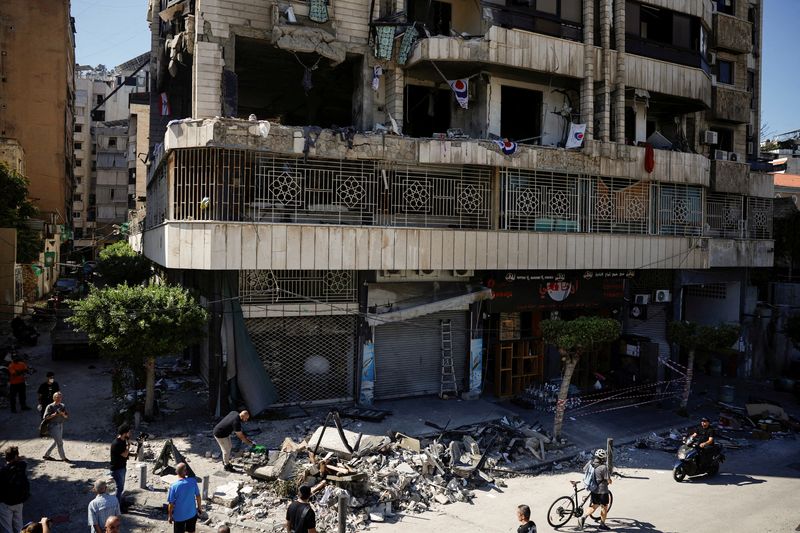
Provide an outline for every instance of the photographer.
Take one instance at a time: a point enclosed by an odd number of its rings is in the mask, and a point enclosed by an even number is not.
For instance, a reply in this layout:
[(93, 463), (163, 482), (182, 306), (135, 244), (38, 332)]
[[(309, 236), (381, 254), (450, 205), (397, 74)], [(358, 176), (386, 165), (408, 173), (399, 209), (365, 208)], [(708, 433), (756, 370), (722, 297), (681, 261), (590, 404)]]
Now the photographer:
[(126, 466), (129, 454), (130, 434), (131, 430), (129, 424), (122, 424), (118, 429), (118, 433), (110, 448), (110, 465), (111, 475), (115, 482), (116, 486), (116, 497), (123, 512), (125, 511), (124, 496), (124, 491), (126, 475), (127, 471)]

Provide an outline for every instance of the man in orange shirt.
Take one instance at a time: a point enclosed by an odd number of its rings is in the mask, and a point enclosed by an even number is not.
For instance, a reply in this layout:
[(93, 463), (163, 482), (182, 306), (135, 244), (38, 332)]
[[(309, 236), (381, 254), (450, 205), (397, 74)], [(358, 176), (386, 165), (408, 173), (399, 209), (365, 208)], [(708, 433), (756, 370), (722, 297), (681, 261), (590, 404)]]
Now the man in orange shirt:
[(10, 395), (10, 406), (12, 412), (17, 412), (16, 405), (18, 396), (22, 410), (30, 410), (26, 402), (26, 389), (25, 376), (28, 370), (27, 365), (22, 361), (18, 355), (14, 355), (8, 367), (9, 373)]

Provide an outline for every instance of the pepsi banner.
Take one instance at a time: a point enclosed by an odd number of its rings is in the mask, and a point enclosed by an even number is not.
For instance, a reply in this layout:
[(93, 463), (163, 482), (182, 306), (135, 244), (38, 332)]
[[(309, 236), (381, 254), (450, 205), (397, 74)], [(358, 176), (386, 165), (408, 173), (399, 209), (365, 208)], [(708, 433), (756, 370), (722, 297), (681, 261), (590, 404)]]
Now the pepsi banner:
[(500, 140), (495, 140), (495, 142), (498, 146), (503, 154), (508, 156), (513, 155), (516, 151), (518, 147), (517, 143), (506, 139)]
[(585, 136), (586, 124), (579, 124), (571, 123), (568, 136), (565, 147), (568, 149), (573, 148), (577, 148), (581, 147)]
[(458, 79), (456, 80), (448, 80), (448, 83), (453, 91), (455, 95), (457, 101), (460, 106), (464, 109), (468, 109), (468, 99), (469, 101), (468, 92), (468, 87), (469, 79)]

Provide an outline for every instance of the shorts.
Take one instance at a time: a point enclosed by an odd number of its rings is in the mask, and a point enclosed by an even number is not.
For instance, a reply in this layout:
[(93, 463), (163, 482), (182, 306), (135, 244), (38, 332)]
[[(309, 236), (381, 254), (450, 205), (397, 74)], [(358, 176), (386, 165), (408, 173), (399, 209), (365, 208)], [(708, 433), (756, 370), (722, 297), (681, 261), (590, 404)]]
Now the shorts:
[(173, 521), (174, 533), (194, 533), (196, 529), (197, 515), (187, 520), (181, 521)]
[(592, 492), (591, 495), (591, 503), (594, 505), (601, 505), (605, 506), (609, 504), (609, 493), (596, 493)]

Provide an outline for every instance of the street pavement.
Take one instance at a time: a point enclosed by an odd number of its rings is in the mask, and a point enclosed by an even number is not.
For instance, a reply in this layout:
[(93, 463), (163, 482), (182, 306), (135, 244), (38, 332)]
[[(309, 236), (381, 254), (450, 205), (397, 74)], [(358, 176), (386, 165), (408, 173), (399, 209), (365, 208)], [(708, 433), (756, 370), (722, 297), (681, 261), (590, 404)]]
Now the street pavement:
[[(671, 472), (674, 456), (659, 450), (637, 450), (626, 446), (621, 452), (625, 457), (610, 488), (614, 495), (614, 502), (607, 523), (616, 532), (683, 533), (772, 533), (795, 531), (800, 523), (800, 510), (796, 504), (800, 473), (800, 446), (794, 436), (770, 441), (755, 441), (755, 447), (729, 451), (720, 473), (712, 478), (701, 477), (679, 483), (673, 480)], [(379, 533), (399, 532), (406, 533), (461, 533), (465, 532), (506, 533), (516, 532), (515, 511), (517, 504), (531, 505), (538, 532), (562, 531), (568, 532), (579, 531), (575, 518), (557, 530), (549, 526), (546, 517), (549, 506), (557, 497), (571, 493), (570, 480), (581, 480), (581, 473), (574, 471), (534, 477), (522, 477), (505, 480), (506, 487), (478, 492), (472, 503), (455, 503), (421, 515), (399, 516), (397, 523), (377, 524), (372, 531)], [(584, 531), (599, 531), (593, 521), (589, 520)]]

